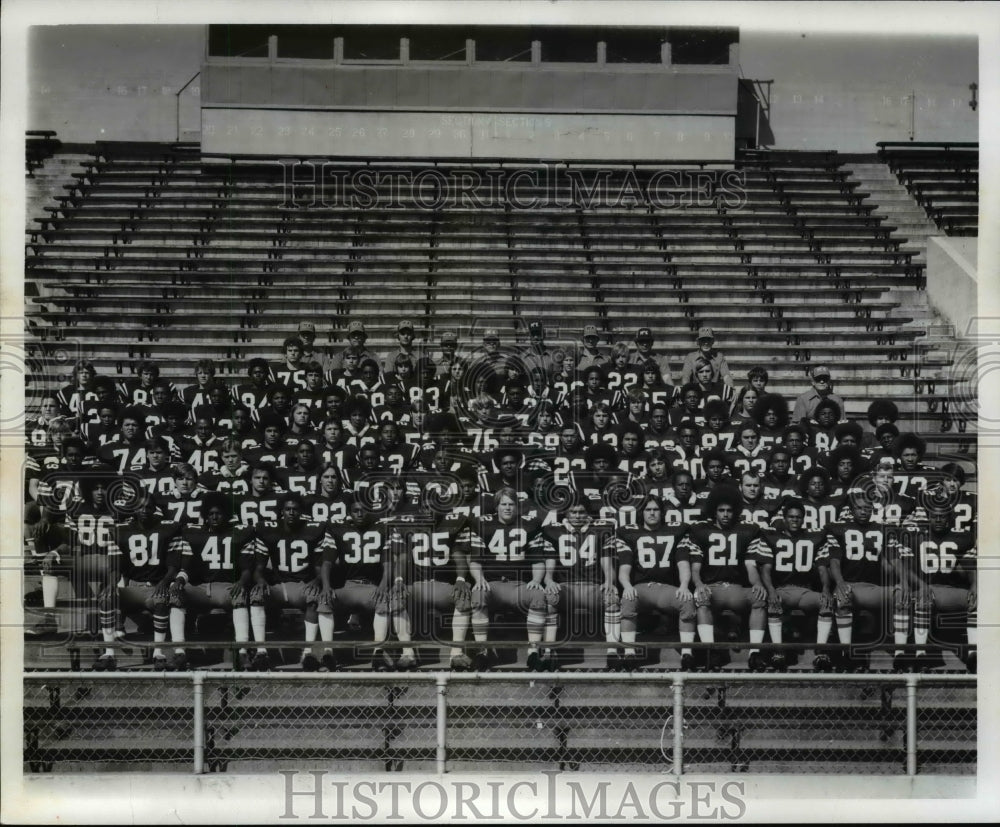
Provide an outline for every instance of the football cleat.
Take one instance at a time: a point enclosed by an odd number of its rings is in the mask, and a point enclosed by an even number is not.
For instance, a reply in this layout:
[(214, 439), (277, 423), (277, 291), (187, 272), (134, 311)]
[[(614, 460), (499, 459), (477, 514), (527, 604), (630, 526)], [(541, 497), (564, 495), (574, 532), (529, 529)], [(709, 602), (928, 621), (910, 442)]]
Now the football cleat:
[(325, 652), (321, 658), (321, 671), (331, 672), (338, 671), (340, 667), (339, 663), (335, 654), (331, 652)]
[(787, 658), (783, 653), (779, 652), (772, 655), (770, 664), (776, 671), (785, 671), (787, 668)]
[(693, 653), (685, 653), (681, 655), (680, 666), (681, 671), (686, 672), (695, 672), (698, 668), (697, 659)]
[(168, 671), (186, 671), (188, 667), (187, 653), (181, 652), (174, 654), (170, 660), (168, 666)]
[(251, 671), (267, 672), (270, 668), (269, 655), (265, 652), (257, 652), (253, 657)]
[(482, 672), (489, 671), (492, 667), (495, 661), (495, 652), (491, 649), (481, 649), (474, 653), (472, 658), (474, 670)]
[(450, 670), (458, 672), (463, 672), (470, 671), (473, 667), (473, 661), (466, 654), (459, 654), (452, 657), (450, 661)]
[(966, 657), (965, 664), (968, 672), (972, 674), (977, 674), (977, 654), (976, 650), (972, 650)]
[(813, 660), (813, 670), (819, 672), (830, 672), (833, 668), (833, 664), (829, 656), (825, 654), (817, 654)]
[(168, 667), (168, 662), (166, 657), (161, 655), (162, 656), (154, 656), (152, 659), (152, 666), (154, 670), (166, 671)]
[(312, 653), (308, 653), (303, 656), (301, 663), (302, 670), (308, 672), (315, 672), (319, 670), (320, 663), (316, 656)]
[(99, 657), (95, 662), (93, 666), (93, 671), (115, 671), (117, 667), (116, 659), (114, 655), (104, 654)]
[(765, 655), (759, 651), (754, 651), (749, 655), (748, 662), (748, 667), (751, 672), (765, 672), (770, 664)]
[(901, 673), (910, 671), (914, 664), (914, 657), (908, 653), (901, 653), (894, 656), (891, 667), (893, 672)]
[(618, 672), (623, 671), (624, 666), (622, 656), (617, 653), (612, 653), (607, 655), (606, 660), (606, 671), (611, 672)]
[(251, 671), (253, 667), (251, 658), (248, 652), (243, 651), (237, 654), (234, 660), (234, 667), (235, 671)]
[(404, 654), (396, 661), (396, 669), (399, 671), (409, 671), (415, 669), (417, 666), (417, 661), (415, 657), (410, 655)]
[(527, 657), (527, 671), (532, 672), (540, 672), (544, 670), (543, 659), (538, 651), (531, 651)]
[(394, 662), (389, 653), (376, 649), (373, 653), (371, 666), (373, 671), (390, 671), (394, 669)]

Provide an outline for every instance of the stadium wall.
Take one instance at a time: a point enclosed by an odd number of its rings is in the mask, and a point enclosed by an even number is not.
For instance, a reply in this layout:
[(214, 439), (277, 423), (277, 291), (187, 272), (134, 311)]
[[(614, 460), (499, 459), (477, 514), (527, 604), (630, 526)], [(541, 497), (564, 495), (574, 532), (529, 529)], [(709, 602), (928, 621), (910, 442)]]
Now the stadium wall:
[(741, 28), (740, 53), (741, 77), (773, 81), (767, 125), (773, 132), (772, 148), (856, 152), (872, 152), (877, 141), (978, 141), (978, 115), (968, 104), (971, 94), (969, 84), (978, 81), (978, 47), (974, 37), (916, 36), (875, 37), (762, 32)]
[[(170, 141), (177, 140), (178, 110), (177, 91), (199, 70), (205, 53), (205, 27), (200, 25), (105, 25), (97, 26), (35, 26), (29, 34), (28, 129), (55, 129), (63, 143), (92, 143), (98, 140)], [(181, 140), (197, 140), (201, 86), (197, 78), (180, 96)]]
[(977, 267), (977, 238), (945, 237), (930, 237), (927, 241), (927, 290), (928, 298), (933, 307), (952, 323), (958, 336), (976, 335), (975, 320), (977, 313), (978, 290)]
[(631, 160), (701, 159), (727, 161), (733, 160), (737, 88), (734, 66), (662, 67), (657, 69), (514, 66), (342, 65), (318, 67), (292, 62), (242, 61), (206, 64), (203, 71), (203, 149), (208, 152), (302, 155), (403, 156), (483, 158), (501, 156), (566, 159), (614, 157)]

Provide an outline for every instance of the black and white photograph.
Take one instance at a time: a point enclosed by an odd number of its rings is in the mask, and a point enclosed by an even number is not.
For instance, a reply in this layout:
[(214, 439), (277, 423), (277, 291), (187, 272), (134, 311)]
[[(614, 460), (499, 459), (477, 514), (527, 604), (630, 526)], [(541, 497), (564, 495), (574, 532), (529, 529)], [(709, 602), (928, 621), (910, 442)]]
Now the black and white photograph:
[(1000, 11), (977, 3), (334, 2), (67, 4), (14, 0), (3, 13), (1, 401), (3, 823), (561, 822), (990, 820), (996, 815), (997, 521), (992, 519), (1000, 404), (991, 370), (1000, 346), (998, 211)]

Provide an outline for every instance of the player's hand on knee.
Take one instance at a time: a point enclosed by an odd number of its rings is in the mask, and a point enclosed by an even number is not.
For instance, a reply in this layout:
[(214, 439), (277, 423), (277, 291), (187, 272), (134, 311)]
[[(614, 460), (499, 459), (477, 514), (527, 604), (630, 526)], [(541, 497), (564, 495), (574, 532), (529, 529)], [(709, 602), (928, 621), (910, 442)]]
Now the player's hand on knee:
[(759, 583), (751, 587), (751, 597), (757, 601), (762, 601), (767, 599), (767, 593), (765, 587)]
[[(491, 583), (484, 577), (472, 586), (472, 591), (489, 592), (491, 591)], [(529, 583), (527, 588), (533, 588), (532, 583)], [(535, 586), (535, 588), (541, 588), (540, 584)]]
[(631, 601), (636, 599), (637, 595), (637, 591), (635, 585), (631, 585), (622, 589), (621, 599), (624, 601)]
[(471, 588), (468, 582), (464, 580), (456, 580), (451, 595), (456, 611), (465, 612), (471, 610)]
[(967, 597), (967, 611), (975, 611), (977, 608), (977, 589), (969, 589)]
[(776, 593), (769, 596), (767, 600), (767, 611), (770, 616), (781, 616), (783, 612), (783, 606), (780, 598)]
[(546, 581), (545, 589), (546, 593), (553, 595), (559, 595), (561, 592), (561, 584), (555, 581)]
[(322, 592), (322, 587), (317, 581), (311, 581), (305, 585), (303, 592), (305, 599), (307, 603), (313, 603), (317, 602), (319, 597)]
[(703, 584), (695, 589), (694, 596), (699, 605), (706, 605), (709, 603), (711, 596), (711, 590), (708, 586)]
[(244, 595), (246, 590), (244, 586), (241, 582), (236, 582), (228, 589), (228, 593), (231, 599), (235, 600)]
[(845, 582), (837, 585), (834, 591), (834, 596), (837, 602), (842, 605), (850, 603), (852, 595), (852, 589), (849, 583)]
[(692, 600), (694, 596), (692, 592), (688, 587), (681, 586), (676, 589), (675, 595), (676, 599), (681, 602), (687, 602)]

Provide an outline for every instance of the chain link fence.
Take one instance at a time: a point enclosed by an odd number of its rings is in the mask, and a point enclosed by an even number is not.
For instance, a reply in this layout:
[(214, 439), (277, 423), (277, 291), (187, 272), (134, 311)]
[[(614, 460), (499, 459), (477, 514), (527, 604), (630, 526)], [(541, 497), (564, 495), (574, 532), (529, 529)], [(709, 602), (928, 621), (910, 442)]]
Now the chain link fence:
[(348, 772), (538, 771), (546, 770), (606, 772), (846, 774), (974, 774), (976, 770), (976, 680), (968, 676), (873, 675), (840, 676), (658, 673), (637, 675), (487, 673), (327, 674), (243, 674), (199, 672), (171, 675), (113, 673), (109, 675), (36, 674), (25, 677), (24, 766), (29, 773), (162, 770), (262, 772), (317, 767)]

